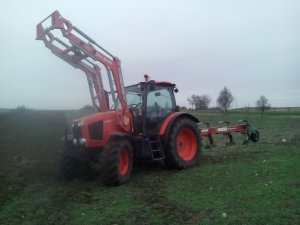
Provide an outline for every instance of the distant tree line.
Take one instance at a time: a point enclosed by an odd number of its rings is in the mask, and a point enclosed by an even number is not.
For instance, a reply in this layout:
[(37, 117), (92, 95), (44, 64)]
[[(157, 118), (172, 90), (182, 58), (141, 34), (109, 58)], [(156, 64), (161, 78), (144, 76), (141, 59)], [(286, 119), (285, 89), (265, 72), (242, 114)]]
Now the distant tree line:
[[(193, 109), (198, 110), (207, 110), (211, 101), (211, 97), (210, 96), (205, 94), (206, 95), (193, 95), (187, 99), (188, 103), (192, 106)], [(231, 105), (234, 99), (234, 98), (231, 93), (227, 87), (223, 87), (225, 88), (221, 90), (217, 99), (217, 107), (225, 112), (227, 112)]]
[(19, 106), (16, 107), (16, 112), (25, 112), (27, 110), (25, 106), (23, 105)]
[[(211, 98), (210, 96), (206, 94), (202, 95), (195, 95), (195, 94), (188, 98), (187, 99), (188, 103), (190, 104), (192, 109), (199, 110), (205, 110), (205, 111), (209, 109), (209, 105), (211, 102)], [(217, 108), (225, 112), (227, 112), (231, 106), (234, 100), (234, 98), (230, 90), (226, 87), (224, 87), (220, 92), (216, 102), (217, 102)], [(256, 109), (260, 111), (262, 116), (263, 115), (265, 111), (269, 110), (271, 107), (270, 103), (269, 103), (267, 98), (263, 95), (256, 101)]]
[(192, 107), (193, 108), (197, 110), (207, 110), (209, 106), (210, 101), (211, 103), (211, 98), (207, 95), (201, 95), (203, 96), (196, 95), (192, 95), (191, 97), (187, 99), (189, 103)]

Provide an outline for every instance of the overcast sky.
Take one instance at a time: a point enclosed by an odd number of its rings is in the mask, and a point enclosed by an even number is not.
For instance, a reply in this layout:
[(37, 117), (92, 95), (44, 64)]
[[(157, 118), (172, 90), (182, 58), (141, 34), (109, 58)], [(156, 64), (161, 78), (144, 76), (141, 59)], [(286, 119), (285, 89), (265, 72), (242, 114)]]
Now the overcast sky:
[(0, 41), (0, 108), (14, 108), (19, 105), (37, 109), (77, 109), (91, 102), (85, 76), (82, 72), (73, 68), (52, 54), (41, 41), (35, 41), (36, 24), (55, 10), (59, 10), (62, 15), (112, 53), (121, 59), (125, 85), (129, 85), (143, 80), (143, 76), (146, 72), (155, 80), (168, 80), (177, 84), (179, 91), (177, 98), (177, 104), (188, 106), (187, 98), (193, 94), (199, 95), (208, 94), (212, 99), (210, 106), (215, 106), (217, 97), (224, 85), (230, 90), (235, 98), (234, 107), (254, 106), (256, 101), (261, 95), (265, 95), (273, 106), (300, 106), (300, 0), (294, 0), (173, 0), (153, 0), (149, 1), (127, 0), (86, 0), (82, 1), (62, 0), (10, 0), (1, 2), (0, 15), (0, 26), (1, 30)]

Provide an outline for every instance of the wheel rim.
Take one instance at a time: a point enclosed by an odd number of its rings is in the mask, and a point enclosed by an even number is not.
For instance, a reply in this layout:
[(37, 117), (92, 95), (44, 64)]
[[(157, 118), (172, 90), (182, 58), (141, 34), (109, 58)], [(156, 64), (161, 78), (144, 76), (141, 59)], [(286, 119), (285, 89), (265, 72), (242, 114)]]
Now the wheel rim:
[(126, 148), (123, 148), (120, 153), (119, 169), (119, 173), (121, 176), (125, 176), (127, 174), (129, 166), (129, 156), (128, 152)]
[(188, 161), (193, 159), (196, 153), (197, 145), (197, 143), (195, 135), (190, 129), (186, 128), (184, 128), (178, 133), (176, 141), (177, 150), (179, 155), (183, 160)]

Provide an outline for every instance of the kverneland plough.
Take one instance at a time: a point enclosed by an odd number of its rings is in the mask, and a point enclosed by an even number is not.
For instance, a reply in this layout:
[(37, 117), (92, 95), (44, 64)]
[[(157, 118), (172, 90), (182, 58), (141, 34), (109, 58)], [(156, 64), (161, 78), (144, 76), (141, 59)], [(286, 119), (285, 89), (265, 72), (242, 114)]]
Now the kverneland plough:
[(226, 124), (226, 126), (218, 127), (210, 127), (210, 124), (205, 122), (199, 123), (199, 125), (206, 125), (206, 128), (200, 129), (200, 133), (203, 138), (207, 137), (208, 138), (208, 142), (205, 146), (206, 148), (210, 148), (216, 146), (212, 135), (214, 135), (221, 134), (226, 136), (227, 138), (227, 142), (226, 140), (225, 146), (229, 146), (235, 144), (232, 133), (237, 132), (237, 133), (241, 133), (244, 137), (243, 145), (244, 144), (248, 144), (250, 140), (251, 141), (254, 142), (258, 142), (259, 138), (259, 132), (255, 129), (252, 126), (247, 120), (238, 120), (239, 124), (235, 125), (229, 125), (229, 121), (220, 121), (219, 124)]

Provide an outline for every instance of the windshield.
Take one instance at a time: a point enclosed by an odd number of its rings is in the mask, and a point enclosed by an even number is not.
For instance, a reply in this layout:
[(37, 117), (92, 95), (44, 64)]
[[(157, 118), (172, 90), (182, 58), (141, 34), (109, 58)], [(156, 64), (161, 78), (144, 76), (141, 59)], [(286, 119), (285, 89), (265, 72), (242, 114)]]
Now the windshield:
[(139, 85), (130, 86), (125, 88), (126, 92), (126, 100), (128, 105), (136, 105), (141, 103), (142, 102), (141, 91), (140, 85), (138, 84)]

